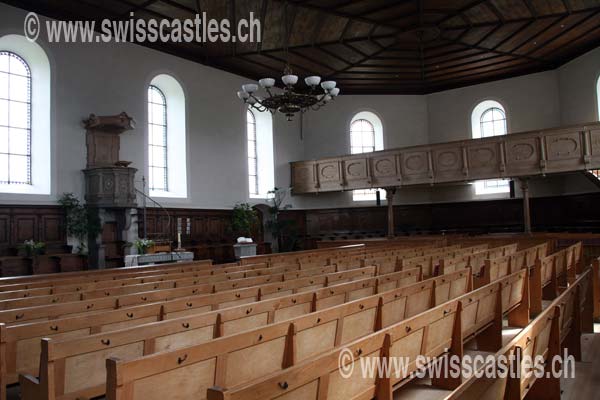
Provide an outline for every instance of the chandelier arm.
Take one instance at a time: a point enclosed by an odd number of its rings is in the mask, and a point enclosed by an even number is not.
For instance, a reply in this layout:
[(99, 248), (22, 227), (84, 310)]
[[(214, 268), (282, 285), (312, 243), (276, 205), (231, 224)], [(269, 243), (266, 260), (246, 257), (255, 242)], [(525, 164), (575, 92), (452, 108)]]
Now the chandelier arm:
[(263, 106), (259, 103), (253, 103), (255, 104), (251, 104), (251, 107), (256, 110), (260, 112), (266, 111), (263, 108), (262, 110), (260, 106)]

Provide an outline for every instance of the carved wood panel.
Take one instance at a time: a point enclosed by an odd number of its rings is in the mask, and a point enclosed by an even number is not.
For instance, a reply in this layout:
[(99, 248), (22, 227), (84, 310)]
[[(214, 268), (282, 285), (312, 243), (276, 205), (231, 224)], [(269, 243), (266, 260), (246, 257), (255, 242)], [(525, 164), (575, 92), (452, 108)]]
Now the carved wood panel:
[(295, 190), (302, 192), (315, 190), (317, 183), (315, 173), (315, 163), (296, 163), (294, 168), (292, 170), (292, 180)]
[(37, 220), (36, 216), (32, 215), (28, 216), (20, 215), (13, 218), (13, 237), (16, 243), (21, 243), (27, 240), (35, 238), (40, 236), (37, 233)]
[(0, 248), (4, 247), (8, 247), (8, 246), (10, 242), (10, 219), (9, 215), (0, 215)]
[(600, 156), (600, 129), (592, 129), (590, 133), (591, 150), (591, 154), (595, 156)]
[[(293, 193), (297, 194), (377, 187), (429, 184), (542, 175), (548, 173), (570, 172), (588, 169), (600, 169), (600, 123), (532, 132), (517, 133), (487, 138), (395, 149), (361, 155), (365, 160), (354, 155), (315, 161), (304, 161), (291, 164), (293, 172)], [(308, 172), (313, 167), (317, 172), (317, 184), (313, 185)]]
[(501, 170), (502, 158), (500, 153), (501, 149), (500, 144), (496, 143), (482, 143), (469, 146), (467, 150), (468, 168), (469, 177), (470, 176), (474, 178), (485, 177), (495, 173)]
[(341, 161), (338, 160), (334, 161), (329, 161), (319, 162), (317, 165), (317, 173), (319, 185), (319, 190), (339, 190), (343, 188), (342, 178), (341, 173)]
[(435, 173), (435, 182), (454, 181), (460, 180), (465, 177), (463, 170), (464, 165), (463, 160), (462, 147), (458, 146), (452, 147), (442, 148), (432, 151), (433, 165)]
[(368, 175), (367, 158), (355, 158), (355, 159), (344, 160), (344, 168), (346, 181), (359, 180), (363, 180), (368, 179)]
[(507, 172), (509, 174), (521, 175), (529, 173), (533, 171), (539, 171), (540, 167), (540, 152), (539, 139), (536, 137), (526, 137), (524, 138), (513, 138), (505, 141)]
[(8, 205), (4, 206), (0, 205), (0, 256), (5, 255), (11, 255), (15, 254), (16, 248), (26, 240), (40, 241), (45, 243), (48, 251), (52, 252), (56, 249), (62, 250), (63, 246), (66, 246), (66, 227), (64, 221), (64, 215), (62, 209), (57, 206), (18, 206)]
[(401, 165), (403, 182), (414, 183), (424, 183), (428, 180), (430, 168), (429, 167), (429, 156), (427, 151), (414, 151), (401, 154)]
[(578, 165), (583, 161), (584, 151), (584, 146), (583, 141), (585, 137), (579, 132), (570, 132), (544, 136), (544, 141), (546, 148), (547, 165), (546, 170), (548, 172), (558, 171), (566, 169), (577, 169)]
[(47, 242), (60, 242), (64, 236), (65, 227), (63, 224), (64, 219), (60, 216), (41, 216), (40, 233), (40, 237), (42, 241)]
[(400, 174), (398, 170), (398, 157), (394, 154), (375, 156), (371, 158), (371, 166), (372, 180), (378, 187), (391, 185), (394, 186), (398, 184), (401, 180)]

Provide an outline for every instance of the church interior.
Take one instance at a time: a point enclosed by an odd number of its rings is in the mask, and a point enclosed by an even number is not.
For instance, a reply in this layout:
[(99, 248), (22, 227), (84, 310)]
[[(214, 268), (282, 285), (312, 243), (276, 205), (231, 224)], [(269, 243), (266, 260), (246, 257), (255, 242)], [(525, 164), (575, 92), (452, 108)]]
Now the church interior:
[(600, 0), (0, 0), (0, 400), (580, 400), (600, 397)]

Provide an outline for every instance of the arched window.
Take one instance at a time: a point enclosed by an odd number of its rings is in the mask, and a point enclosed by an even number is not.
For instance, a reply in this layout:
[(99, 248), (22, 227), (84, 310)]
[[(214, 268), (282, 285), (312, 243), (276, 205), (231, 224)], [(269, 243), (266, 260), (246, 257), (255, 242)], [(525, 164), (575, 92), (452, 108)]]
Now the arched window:
[[(383, 150), (383, 130), (381, 121), (373, 112), (364, 111), (356, 114), (351, 121), (350, 126), (350, 138), (351, 154), (357, 154), (373, 152), (379, 150)], [(353, 201), (372, 201), (376, 200), (376, 193), (378, 189), (367, 189), (363, 190), (353, 190)], [(385, 198), (385, 194), (383, 194), (382, 198)]]
[(596, 84), (597, 103), (597, 108), (598, 112), (597, 119), (600, 120), (600, 77), (599, 77)]
[(0, 51), (0, 183), (9, 185), (22, 184), (31, 185), (31, 73), (28, 64), (18, 55), (12, 52)]
[(165, 96), (158, 87), (151, 85), (148, 90), (148, 100), (149, 146), (149, 175), (150, 173), (149, 185), (151, 191), (168, 191), (167, 136), (167, 104)]
[[(477, 105), (474, 109), (471, 117), (472, 129), (472, 134), (473, 138), (482, 138), (504, 135), (508, 134), (506, 113), (504, 108), (499, 102), (491, 100), (485, 100)], [(476, 194), (480, 195), (502, 193), (506, 193), (510, 192), (509, 181), (505, 179), (495, 180), (497, 179), (490, 180), (478, 181), (475, 184)]]
[(150, 195), (155, 197), (176, 198), (187, 198), (187, 137), (186, 114), (186, 101), (183, 89), (177, 80), (170, 75), (162, 74), (155, 77), (151, 82), (148, 88), (148, 168)]
[(273, 142), (273, 128), (272, 115), (268, 112), (259, 112), (247, 109), (246, 114), (247, 153), (248, 165), (248, 188), (249, 198), (263, 199), (268, 197), (268, 192), (274, 189), (274, 165)]
[(257, 196), (259, 194), (258, 175), (258, 161), (257, 148), (256, 125), (256, 119), (253, 112), (247, 109), (247, 134), (248, 156), (248, 166), (249, 188), (249, 192), (251, 196), (253, 195)]
[(51, 195), (51, 135), (50, 66), (46, 53), (38, 44), (30, 42), (22, 35), (7, 35), (0, 38), (0, 193), (7, 193), (3, 197), (8, 198), (13, 194)]
[(350, 133), (351, 137), (351, 154), (355, 154), (366, 153), (375, 151), (375, 129), (372, 123), (365, 119), (357, 119), (351, 123)]

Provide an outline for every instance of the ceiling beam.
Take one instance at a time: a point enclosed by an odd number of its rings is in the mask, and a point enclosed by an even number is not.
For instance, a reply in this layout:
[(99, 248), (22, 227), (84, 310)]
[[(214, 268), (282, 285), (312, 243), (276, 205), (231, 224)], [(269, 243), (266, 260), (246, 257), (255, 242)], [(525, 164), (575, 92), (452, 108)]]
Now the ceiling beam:
[(462, 45), (468, 48), (480, 50), (490, 52), (497, 54), (512, 56), (512, 57), (524, 59), (538, 63), (538, 62), (547, 65), (551, 65), (550, 61), (529, 56), (525, 55), (516, 54), (509, 52), (500, 51), (496, 49), (492, 49), (480, 46), (474, 45), (469, 44), (461, 41), (445, 38), (441, 38), (440, 40), (444, 40), (452, 43)]
[(522, 40), (520, 44), (519, 43), (518, 45), (509, 51), (513, 52), (517, 51), (521, 48), (527, 44), (533, 42), (538, 37), (542, 35), (557, 25), (562, 23), (569, 15), (564, 15), (564, 16), (556, 20), (552, 23), (548, 25), (538, 32)]
[(123, 17), (128, 17), (130, 13), (134, 13), (143, 9), (159, 1), (157, 0), (147, 0), (139, 4), (127, 4), (130, 2), (121, 1), (123, 0), (117, 0), (128, 5), (133, 6), (127, 12), (122, 14)]
[[(600, 9), (600, 5), (588, 8), (576, 10), (569, 12), (555, 13), (542, 15), (538, 15), (537, 18), (529, 17), (511, 19), (505, 21), (505, 23), (526, 22), (535, 22), (536, 20), (540, 20), (552, 18), (561, 18), (566, 16), (596, 11)], [(490, 22), (476, 23), (464, 25), (459, 25), (445, 28), (441, 27), (439, 28), (446, 31), (453, 30), (484, 27), (498, 24), (497, 20), (494, 22)], [(439, 21), (437, 24), (441, 24)]]
[[(536, 48), (529, 51), (525, 54), (527, 55), (531, 54), (538, 50), (546, 46), (553, 41), (566, 34), (576, 28), (590, 19), (595, 17), (600, 11), (595, 11), (580, 21), (570, 27), (566, 29), (561, 31), (547, 40), (545, 41)], [(555, 25), (557, 24), (552, 24)]]
[(476, 1), (471, 2), (463, 7), (453, 12), (449, 13), (442, 19), (436, 22), (438, 26), (448, 21), (457, 16), (460, 16), (470, 9), (475, 7), (483, 3), (487, 2), (487, 0), (474, 0)]
[[(362, 37), (352, 38), (346, 39), (342, 41), (338, 40), (325, 41), (316, 43), (313, 45), (312, 43), (306, 44), (289, 46), (290, 50), (294, 49), (298, 49), (307, 48), (318, 46), (324, 46), (342, 44), (350, 44), (358, 42), (369, 41), (373, 41), (379, 39), (387, 39), (394, 38), (397, 36), (389, 33), (384, 35), (376, 35), (369, 37)], [(277, 47), (279, 48), (265, 49), (261, 49), (261, 54), (266, 53), (271, 53), (284, 51), (284, 47)], [(238, 55), (251, 55), (256, 53), (252, 51), (246, 52), (238, 52)], [(216, 58), (226, 58), (231, 56), (225, 55), (223, 56), (219, 56)]]
[(534, 19), (538, 17), (538, 14), (531, 0), (523, 0), (523, 2)]
[[(317, 6), (312, 4), (302, 3), (298, 3), (295, 2), (291, 3), (298, 7), (324, 12), (331, 15), (357, 21), (364, 23), (371, 24), (375, 24), (381, 26), (386, 26), (393, 29), (397, 29), (397, 27), (393, 25), (379, 23), (375, 20), (370, 19), (344, 12), (337, 11), (336, 9)], [(288, 0), (272, 0), (275, 1), (281, 2), (285, 2)]]

